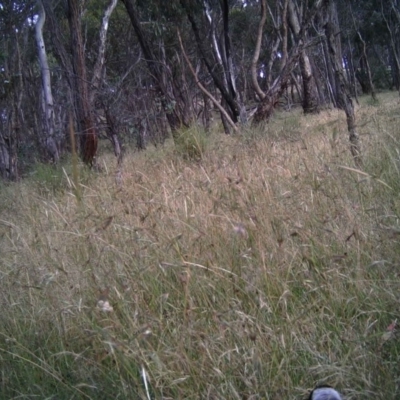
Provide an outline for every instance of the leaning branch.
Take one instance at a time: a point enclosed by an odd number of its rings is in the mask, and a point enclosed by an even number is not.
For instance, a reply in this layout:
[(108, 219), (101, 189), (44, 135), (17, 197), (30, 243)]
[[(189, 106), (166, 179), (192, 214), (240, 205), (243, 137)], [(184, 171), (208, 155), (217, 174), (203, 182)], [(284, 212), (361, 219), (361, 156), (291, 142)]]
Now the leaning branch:
[(179, 29), (178, 28), (177, 33), (181, 49), (186, 62), (194, 78), (196, 83), (200, 89), (214, 104), (221, 112), (224, 116), (229, 124), (234, 130), (235, 132), (239, 132), (237, 127), (227, 112), (221, 105), (213, 95), (202, 85), (197, 76), (197, 74), (194, 69), (185, 51), (182, 41)]

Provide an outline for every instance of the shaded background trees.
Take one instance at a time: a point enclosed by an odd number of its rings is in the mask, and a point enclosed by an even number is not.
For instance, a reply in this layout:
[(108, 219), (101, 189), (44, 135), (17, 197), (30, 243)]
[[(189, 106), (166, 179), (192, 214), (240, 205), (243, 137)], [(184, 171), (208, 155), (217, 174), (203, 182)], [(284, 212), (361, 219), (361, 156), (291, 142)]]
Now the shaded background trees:
[[(171, 132), (176, 138), (181, 128), (199, 123), (209, 130), (211, 118), (218, 115), (216, 107), (198, 86), (196, 79), (218, 100), (231, 120), (237, 124), (266, 123), (276, 107), (302, 106), (305, 112), (317, 112), (322, 108), (331, 106), (344, 108), (338, 89), (345, 90), (347, 99), (362, 94), (375, 95), (375, 90), (390, 89), (400, 90), (400, 5), (398, 0), (318, 0), (314, 1), (294, 0), (175, 0), (167, 2), (159, 0), (49, 1), (2, 1), (0, 8), (0, 62), (1, 66), (0, 175), (6, 179), (15, 180), (37, 161), (58, 161), (64, 154), (68, 154), (71, 145), (67, 134), (68, 116), (72, 115), (83, 162), (91, 165), (95, 160), (98, 139), (108, 138), (117, 156), (121, 156), (121, 142), (133, 143), (142, 150), (149, 142), (162, 143)], [(335, 33), (329, 38), (326, 28), (326, 7), (335, 10)], [(179, 29), (184, 49), (196, 71), (196, 78), (190, 73), (177, 37)], [(221, 112), (221, 120), (225, 133), (232, 132)], [(336, 61), (331, 58), (334, 44)]]

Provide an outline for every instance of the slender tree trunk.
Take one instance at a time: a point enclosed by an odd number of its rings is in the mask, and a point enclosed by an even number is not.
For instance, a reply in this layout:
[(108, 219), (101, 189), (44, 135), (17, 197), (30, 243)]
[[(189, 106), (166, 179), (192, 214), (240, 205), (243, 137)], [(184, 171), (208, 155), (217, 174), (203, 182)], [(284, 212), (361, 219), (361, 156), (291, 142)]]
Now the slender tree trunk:
[[(299, 60), (303, 86), (303, 109), (304, 113), (319, 113), (319, 102), (315, 79), (310, 60), (306, 50), (303, 49), (300, 53)], [(301, 33), (300, 19), (293, 0), (289, 0), (288, 8), (289, 14), (289, 21), (291, 29), (297, 41), (305, 39), (299, 36), (305, 32)]]
[(372, 82), (370, 80), (368, 76), (367, 67), (367, 62), (365, 58), (362, 49), (361, 51), (361, 55), (359, 59), (359, 64), (358, 68), (355, 73), (357, 80), (361, 87), (363, 95), (364, 94), (371, 94), (372, 92), (372, 85), (371, 87)]
[(117, 157), (119, 167), (122, 163), (123, 155), (121, 146), (118, 133), (117, 124), (115, 116), (111, 113), (110, 109), (105, 106), (104, 105), (104, 109), (107, 125), (107, 135), (113, 145), (114, 151), (115, 156)]
[(54, 162), (58, 162), (60, 157), (58, 147), (55, 138), (55, 115), (54, 104), (51, 85), (51, 77), (43, 35), (43, 28), (46, 17), (45, 11), (41, 0), (38, 0), (37, 4), (39, 9), (37, 21), (35, 25), (35, 35), (38, 52), (39, 63), (41, 71), (42, 83), (43, 105), (43, 125), (42, 123), (45, 146), (48, 153), (52, 158)]
[[(398, 50), (398, 35), (394, 32), (394, 28), (390, 25), (385, 15), (384, 7), (384, 2), (381, 0), (381, 12), (390, 36), (390, 41), (392, 52), (393, 61), (395, 64), (395, 71), (398, 73), (394, 80), (397, 82), (397, 89), (400, 94), (400, 58)], [(394, 4), (393, 0), (391, 0), (391, 8), (395, 15), (397, 19), (398, 24), (400, 24), (400, 13)]]
[[(99, 33), (99, 44), (96, 62), (94, 68), (91, 82), (90, 101), (90, 106), (94, 108), (96, 96), (102, 82), (102, 75), (105, 59), (106, 40), (110, 18), (117, 4), (118, 0), (110, 0), (106, 9), (105, 9)], [(113, 145), (114, 153), (117, 158), (117, 162), (118, 168), (122, 168), (123, 155), (121, 149), (120, 136), (119, 138), (116, 119), (112, 114), (108, 106), (103, 103), (103, 106), (107, 123), (107, 135)]]
[(79, 0), (68, 0), (69, 22), (71, 38), (71, 43), (73, 63), (73, 67), (75, 75), (75, 105), (77, 108), (76, 113), (78, 117), (78, 130), (80, 135), (81, 155), (83, 161), (88, 165), (92, 165), (97, 152), (97, 142), (98, 140), (93, 121), (92, 108), (91, 108), (84, 53), (80, 20)]
[(260, 103), (254, 116), (253, 124), (258, 124), (264, 121), (268, 121), (272, 114), (277, 103), (278, 103), (279, 99), (286, 89), (291, 77), (292, 72), (295, 67), (299, 57), (299, 52), (297, 48), (289, 57), (284, 67), (279, 76), (275, 79), (274, 83), (270, 88), (266, 94), (264, 98)]
[(277, 36), (271, 40), (271, 43), (269, 47), (269, 53), (273, 56), (271, 56), (266, 64), (265, 72), (266, 78), (266, 82), (265, 86), (267, 91), (271, 86), (272, 84), (273, 73), (272, 72), (274, 64), (274, 62), (276, 59), (275, 54), (276, 56), (281, 40), (279, 36)]
[(22, 106), (23, 94), (25, 90), (22, 67), (23, 63), (19, 41), (19, 32), (15, 31), (15, 38), (16, 45), (15, 49), (16, 53), (16, 58), (18, 81), (18, 88), (13, 95), (13, 107), (8, 122), (9, 126), (8, 130), (9, 134), (8, 139), (9, 156), (8, 175), (9, 179), (16, 182), (19, 178), (18, 161), (18, 150), (21, 133), (24, 131), (25, 125), (22, 110)]
[(181, 5), (185, 11), (195, 37), (196, 43), (205, 65), (216, 86), (224, 99), (224, 103), (230, 119), (236, 124), (240, 119), (243, 123), (247, 119), (245, 109), (241, 103), (236, 91), (233, 70), (233, 66), (230, 49), (229, 24), (228, 18), (229, 14), (228, 4), (227, 0), (221, 0), (221, 4), (223, 15), (224, 30), (223, 33), (223, 47), (218, 44), (217, 37), (215, 30), (215, 22), (211, 14), (211, 10), (207, 1), (203, 0), (204, 11), (211, 34), (211, 46), (215, 60), (209, 54), (208, 45), (202, 37), (202, 30), (197, 23), (194, 12), (189, 0), (180, 0)]
[(349, 37), (347, 38), (348, 44), (348, 49), (346, 59), (346, 70), (348, 71), (349, 77), (349, 82), (351, 82), (352, 95), (353, 95), (358, 105), (358, 96), (357, 89), (356, 74), (353, 55), (353, 51), (352, 44), (350, 41)]
[(103, 17), (101, 26), (99, 34), (99, 45), (96, 62), (94, 68), (91, 83), (92, 87), (90, 93), (90, 103), (93, 107), (96, 93), (101, 83), (101, 77), (104, 65), (105, 59), (106, 38), (110, 19), (111, 15), (115, 8), (117, 4), (118, 0), (110, 0), (108, 6), (105, 11)]
[(208, 97), (204, 92), (202, 97), (204, 105), (203, 109), (201, 113), (203, 125), (206, 132), (209, 132), (211, 127), (211, 107), (210, 102), (211, 102)]
[(350, 4), (350, 10), (352, 17), (353, 20), (353, 24), (356, 30), (357, 35), (361, 43), (362, 49), (362, 60), (366, 71), (368, 86), (369, 92), (370, 92), (373, 99), (376, 100), (376, 94), (372, 78), (372, 76), (366, 50), (366, 43), (362, 36), (360, 31), (356, 25), (356, 23), (352, 9)]
[(261, 0), (260, 4), (261, 8), (261, 18), (259, 24), (255, 48), (253, 58), (251, 64), (251, 76), (253, 87), (256, 93), (261, 100), (265, 97), (265, 94), (259, 85), (258, 81), (257, 66), (261, 50), (263, 31), (266, 20), (266, 0)]
[[(399, 91), (400, 89), (400, 72), (398, 63), (396, 61), (396, 55), (394, 54), (392, 46), (388, 46), (389, 60), (391, 73), (392, 83), (391, 81), (392, 89), (394, 88)], [(385, 62), (383, 64), (386, 66)]]
[[(231, 118), (227, 111), (217, 100), (201, 83), (197, 78), (197, 74), (192, 65), (185, 51), (179, 30), (178, 31), (178, 37), (182, 52), (188, 66), (198, 86), (201, 90), (214, 104), (220, 110), (223, 124), (224, 125), (225, 133), (229, 134), (229, 128), (226, 127), (226, 124), (229, 124), (236, 132), (237, 128), (234, 121)], [(222, 102), (226, 99), (222, 98)]]
[(188, 87), (182, 62), (178, 53), (176, 53), (173, 61), (169, 64), (166, 54), (166, 50), (164, 40), (160, 38), (159, 47), (161, 51), (162, 79), (170, 97), (174, 99), (175, 110), (177, 115), (179, 115), (180, 120), (184, 126), (190, 126), (194, 119), (193, 111), (191, 108), (191, 104), (188, 93)]
[(175, 140), (178, 129), (184, 124), (184, 122), (181, 115), (179, 115), (179, 111), (176, 106), (176, 100), (174, 97), (172, 86), (169, 80), (171, 77), (166, 78), (161, 65), (160, 61), (156, 59), (146, 38), (143, 31), (138, 17), (138, 13), (133, 0), (121, 0), (126, 9), (137, 37), (147, 63), (147, 65), (156, 88), (164, 110), (174, 138)]
[(326, 75), (325, 80), (326, 78), (326, 85), (330, 96), (330, 100), (335, 107), (337, 107), (337, 92), (336, 83), (333, 72), (334, 69), (332, 64), (331, 59), (329, 54), (328, 45), (326, 38), (323, 38), (321, 45), (322, 47), (324, 59), (325, 69)]
[(334, 74), (337, 94), (336, 99), (338, 107), (342, 109), (346, 113), (347, 125), (349, 134), (350, 148), (352, 154), (355, 162), (358, 167), (361, 167), (362, 163), (361, 154), (361, 146), (359, 136), (356, 129), (356, 121), (354, 107), (343, 71), (341, 54), (338, 48), (338, 43), (337, 39), (339, 30), (338, 23), (336, 17), (336, 4), (334, 0), (326, 0), (326, 12), (325, 33), (330, 59)]
[(234, 64), (231, 49), (232, 45), (231, 43), (231, 39), (229, 23), (229, 0), (223, 0), (219, 3), (221, 4), (223, 20), (223, 41), (224, 45), (223, 50), (223, 54), (224, 70), (226, 74), (226, 78), (230, 94), (237, 104), (239, 111), (239, 121), (243, 124), (247, 122), (247, 115), (245, 107), (242, 103), (239, 95), (237, 90), (235, 74), (234, 69)]
[[(298, 97), (298, 102), (299, 100), (302, 104), (303, 102), (303, 94), (300, 85), (298, 81), (298, 76), (294, 73), (291, 74), (291, 78), (292, 88), (293, 86), (297, 89), (296, 90)], [(292, 99), (293, 97), (293, 102), (295, 102), (295, 99), (293, 94)]]
[(77, 121), (78, 119), (76, 112), (75, 101), (75, 96), (74, 94), (75, 90), (74, 73), (71, 56), (65, 47), (64, 34), (61, 29), (62, 27), (54, 11), (55, 3), (53, 0), (41, 0), (46, 14), (46, 20), (47, 28), (50, 33), (51, 41), (54, 51), (53, 53), (61, 66), (61, 72), (64, 78), (67, 83), (66, 88), (66, 93), (63, 95), (69, 100), (63, 102), (68, 103), (71, 108), (70, 110), (65, 110), (65, 104), (59, 108), (57, 113), (54, 114), (57, 118), (57, 123), (60, 133), (60, 139), (62, 139), (62, 135), (64, 135), (64, 129), (68, 124), (68, 119), (67, 115), (73, 114), (74, 120)]
[(8, 146), (6, 141), (8, 137), (3, 131), (3, 129), (0, 129), (0, 175), (3, 179), (7, 179), (9, 176), (9, 153)]
[[(388, 87), (392, 87), (393, 83), (394, 82), (390, 79), (392, 78), (388, 72), (388, 61), (391, 68), (392, 66), (390, 55), (390, 49), (387, 45), (383, 47), (388, 51), (384, 51), (384, 56), (383, 54), (381, 46), (373, 45), (372, 49), (375, 57), (379, 62), (380, 66), (385, 72), (383, 78), (384, 79), (387, 86)], [(388, 54), (389, 55), (388, 60), (386, 56), (386, 55)]]
[[(284, 92), (288, 85), (292, 73), (295, 68), (301, 54), (304, 50), (304, 48), (306, 33), (314, 17), (321, 7), (322, 3), (321, 1), (316, 1), (312, 6), (308, 12), (302, 23), (302, 32), (299, 39), (291, 49), (289, 54), (283, 56), (285, 63), (281, 65), (280, 74), (269, 87), (265, 97), (262, 100), (258, 106), (253, 120), (253, 124), (258, 124), (263, 121), (268, 121), (280, 97)], [(285, 0), (283, 8), (283, 15), (286, 15), (286, 10), (287, 1)], [(283, 50), (286, 51), (285, 48), (285, 37), (283, 40)], [(287, 24), (286, 18), (282, 23), (283, 25)], [(283, 32), (287, 31), (286, 27)], [(276, 26), (275, 21), (274, 24)]]
[(282, 35), (281, 33), (282, 39), (281, 63), (281, 71), (284, 69), (288, 59), (288, 23), (287, 18), (288, 4), (288, 0), (280, 0), (284, 2), (282, 6), (281, 27)]
[(324, 90), (323, 77), (322, 73), (318, 67), (317, 66), (314, 59), (311, 59), (310, 61), (312, 65), (312, 68), (314, 72), (314, 78), (316, 82), (316, 86), (317, 90), (319, 104), (321, 105), (325, 105), (329, 103), (329, 90)]
[(320, 109), (317, 90), (314, 75), (309, 58), (305, 50), (301, 51), (299, 59), (303, 85), (303, 109), (305, 114), (315, 113), (319, 113)]

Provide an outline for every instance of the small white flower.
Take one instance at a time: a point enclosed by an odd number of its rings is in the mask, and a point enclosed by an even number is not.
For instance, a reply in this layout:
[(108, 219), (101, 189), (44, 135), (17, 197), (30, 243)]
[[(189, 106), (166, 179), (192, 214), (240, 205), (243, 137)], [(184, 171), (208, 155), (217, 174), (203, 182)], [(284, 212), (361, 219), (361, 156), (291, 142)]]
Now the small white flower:
[(113, 310), (113, 308), (108, 301), (109, 300), (99, 300), (97, 304), (97, 306), (101, 311), (106, 312), (112, 312)]
[(238, 224), (233, 226), (233, 230), (236, 234), (240, 236), (245, 237), (247, 236), (247, 231), (243, 224)]

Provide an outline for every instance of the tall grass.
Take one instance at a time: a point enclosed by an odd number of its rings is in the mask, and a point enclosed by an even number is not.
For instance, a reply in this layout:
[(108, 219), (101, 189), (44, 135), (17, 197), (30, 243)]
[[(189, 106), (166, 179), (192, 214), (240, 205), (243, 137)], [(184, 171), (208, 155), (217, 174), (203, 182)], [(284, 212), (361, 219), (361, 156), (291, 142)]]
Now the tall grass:
[[(122, 186), (114, 184), (113, 158), (103, 154), (104, 170), (87, 178), (81, 188), (81, 202), (76, 202), (74, 187), (65, 184), (49, 194), (31, 178), (1, 189), (0, 198), (0, 374), (0, 398), (122, 399), (302, 399), (317, 382), (334, 385), (350, 399), (395, 399), (400, 397), (400, 345), (395, 323), (399, 317), (400, 137), (397, 127), (397, 100), (386, 94), (372, 107), (365, 103), (358, 110), (364, 153), (364, 171), (355, 169), (350, 155), (343, 116), (334, 110), (312, 117), (278, 115), (262, 133), (230, 137), (215, 134), (190, 157), (192, 146), (175, 149), (171, 145), (126, 157)], [(190, 134), (192, 145), (204, 137)]]

